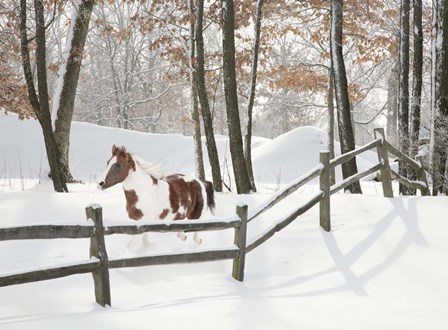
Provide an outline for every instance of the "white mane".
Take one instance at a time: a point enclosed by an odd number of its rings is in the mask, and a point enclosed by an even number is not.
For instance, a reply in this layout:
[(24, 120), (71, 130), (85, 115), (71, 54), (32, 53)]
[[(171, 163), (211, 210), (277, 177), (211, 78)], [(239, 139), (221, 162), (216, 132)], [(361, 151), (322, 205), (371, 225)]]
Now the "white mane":
[(156, 179), (161, 179), (163, 176), (161, 166), (155, 163), (147, 161), (133, 154), (132, 157), (140, 168), (146, 173), (150, 175)]

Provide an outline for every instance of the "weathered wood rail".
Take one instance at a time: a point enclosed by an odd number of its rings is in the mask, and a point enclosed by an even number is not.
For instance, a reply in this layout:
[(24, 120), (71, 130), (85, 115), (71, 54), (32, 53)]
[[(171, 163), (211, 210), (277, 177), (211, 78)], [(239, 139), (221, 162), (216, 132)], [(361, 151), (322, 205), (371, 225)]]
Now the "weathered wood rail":
[[(331, 231), (330, 202), (331, 195), (367, 176), (379, 172), (385, 197), (393, 197), (392, 178), (414, 189), (419, 189), (422, 195), (430, 195), (429, 185), (420, 159), (414, 160), (401, 152), (386, 141), (383, 129), (376, 129), (374, 141), (360, 148), (330, 160), (329, 151), (322, 151), (320, 155), (320, 163), (306, 174), (272, 196), (267, 202), (256, 208), (248, 215), (247, 205), (237, 205), (236, 216), (226, 219), (203, 221), (183, 221), (157, 222), (123, 225), (103, 226), (102, 209), (99, 205), (91, 205), (86, 208), (86, 216), (93, 223), (85, 226), (75, 225), (60, 226), (56, 225), (41, 225), (5, 228), (0, 228), (0, 241), (29, 239), (90, 238), (90, 259), (74, 264), (7, 275), (0, 277), (0, 287), (58, 278), (83, 273), (92, 273), (94, 281), (96, 302), (102, 306), (111, 305), (111, 296), (109, 278), (109, 269), (180, 263), (189, 263), (233, 259), (232, 275), (236, 280), (243, 281), (246, 255), (261, 245), (300, 216), (319, 203), (320, 226), (326, 231)], [(148, 232), (163, 232), (225, 230), (234, 228), (234, 245), (227, 248), (200, 250), (162, 255), (155, 254), (132, 258), (108, 259), (105, 236), (117, 234), (136, 235)], [(318, 178), (320, 191), (288, 215), (278, 221), (269, 229), (247, 243), (247, 227), (249, 222), (254, 221), (262, 214), (312, 180)], [(378, 163), (363, 171), (334, 184), (331, 183), (330, 175), (335, 168), (363, 153), (375, 149), (378, 155)], [(400, 159), (417, 172), (417, 181), (413, 181), (401, 176), (390, 168), (389, 153)]]
[[(98, 205), (91, 205), (86, 208), (86, 217), (94, 224), (82, 226), (78, 225), (66, 226), (42, 225), (4, 228), (0, 228), (0, 241), (32, 239), (90, 238), (90, 259), (77, 264), (30, 271), (0, 277), (0, 287), (58, 278), (77, 274), (92, 273), (94, 281), (96, 302), (102, 306), (111, 305), (111, 298), (109, 278), (109, 269), (128, 267), (134, 267), (180, 263), (189, 263), (233, 259), (233, 269), (232, 274), (235, 279), (242, 281), (244, 276), (244, 267), (246, 240), (247, 206), (236, 206), (236, 216), (227, 219), (202, 221), (169, 221), (165, 222), (157, 221), (151, 223), (122, 225), (116, 225), (104, 227), (102, 217), (102, 208)], [(196, 251), (185, 253), (175, 253), (167, 255), (149, 255), (132, 258), (114, 259), (108, 259), (105, 241), (105, 236), (117, 234), (135, 235), (150, 232), (163, 232), (225, 230), (233, 228), (235, 231), (234, 246), (218, 249), (203, 251)]]

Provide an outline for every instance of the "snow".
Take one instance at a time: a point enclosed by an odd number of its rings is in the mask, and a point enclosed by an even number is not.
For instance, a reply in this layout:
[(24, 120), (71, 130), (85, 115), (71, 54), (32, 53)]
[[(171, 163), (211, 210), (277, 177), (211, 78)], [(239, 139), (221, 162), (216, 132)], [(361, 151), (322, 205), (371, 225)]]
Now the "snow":
[[(336, 194), (331, 197), (332, 232), (327, 233), (319, 228), (318, 207), (314, 207), (246, 256), (244, 283), (234, 280), (231, 275), (232, 260), (223, 261), (116, 269), (110, 269), (112, 308), (103, 308), (95, 303), (92, 275), (87, 274), (0, 288), (0, 326), (1, 330), (20, 329), (75, 329), (84, 328), (111, 329), (370, 329), (448, 329), (448, 313), (445, 300), (448, 295), (448, 248), (447, 231), (448, 197), (399, 197), (388, 199), (381, 196), (381, 188), (377, 183), (362, 181), (364, 195)], [(125, 201), (120, 186), (98, 192), (93, 179), (104, 170), (112, 144), (125, 145), (143, 158), (161, 163), (166, 173), (175, 172), (194, 173), (193, 141), (189, 136), (147, 134), (100, 127), (83, 123), (73, 123), (70, 158), (73, 174), (86, 183), (69, 185), (70, 194), (52, 193), (52, 185), (45, 177), (47, 164), (39, 125), (34, 121), (19, 122), (15, 116), (0, 114), (0, 221), (2, 227), (50, 223), (57, 225), (88, 224), (84, 210), (87, 205), (98, 204), (102, 206), (106, 226), (126, 221)], [(294, 130), (274, 140), (258, 139), (254, 154), (255, 174), (264, 179), (262, 187), (281, 189), (288, 180), (293, 181), (317, 165), (319, 152), (326, 146), (325, 134), (319, 129), (308, 127)], [(0, 276), (24, 271), (75, 263), (89, 258), (89, 239), (84, 239), (0, 241)], [(128, 248), (131, 236), (113, 235), (106, 237), (107, 252), (111, 260), (164, 253), (172, 255), (189, 251), (220, 250), (234, 246), (234, 229), (199, 233), (203, 241), (198, 247), (192, 240), (193, 233), (187, 233), (187, 242), (178, 241), (175, 233), (149, 233), (149, 247), (140, 243)], [(319, 191), (316, 183), (312, 182), (248, 224), (248, 242), (264, 233)], [(250, 212), (270, 199), (272, 191), (264, 188), (266, 192), (239, 196), (232, 193), (217, 193), (215, 219), (234, 217), (236, 205), (248, 204)], [(369, 154), (357, 159), (366, 165), (377, 163), (376, 154)], [(219, 152), (224, 155), (227, 143), (225, 137), (217, 137)], [(280, 168), (282, 174), (281, 181), (274, 175)]]

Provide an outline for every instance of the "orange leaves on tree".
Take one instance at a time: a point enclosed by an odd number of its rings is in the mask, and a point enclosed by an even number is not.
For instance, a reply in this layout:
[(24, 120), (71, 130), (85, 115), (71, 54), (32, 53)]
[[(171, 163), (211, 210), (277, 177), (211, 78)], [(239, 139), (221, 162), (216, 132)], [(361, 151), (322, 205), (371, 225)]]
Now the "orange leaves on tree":
[(269, 83), (270, 87), (274, 89), (291, 89), (303, 92), (317, 93), (326, 91), (328, 79), (327, 75), (316, 72), (312, 67), (302, 64), (296, 65), (282, 65), (277, 68), (272, 69), (267, 75), (272, 78)]
[(8, 65), (10, 62), (5, 57), (4, 53), (0, 51), (0, 107), (3, 111), (17, 113), (20, 119), (31, 118), (31, 117), (35, 118), (35, 114), (28, 98), (28, 93), (26, 85), (22, 78), (22, 76)]

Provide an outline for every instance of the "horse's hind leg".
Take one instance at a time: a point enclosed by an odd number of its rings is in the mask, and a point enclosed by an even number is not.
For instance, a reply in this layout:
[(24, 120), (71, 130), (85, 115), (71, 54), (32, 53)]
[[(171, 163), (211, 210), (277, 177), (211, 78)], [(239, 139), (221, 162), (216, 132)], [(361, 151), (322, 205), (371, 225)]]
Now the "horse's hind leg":
[(143, 233), (142, 235), (142, 239), (143, 245), (144, 247), (148, 247), (150, 244), (149, 237), (149, 233)]
[(184, 241), (188, 238), (187, 237), (184, 232), (178, 232), (177, 235), (177, 237), (183, 241)]
[(199, 245), (202, 243), (202, 239), (199, 236), (197, 232), (195, 232), (193, 238), (194, 242), (198, 245)]
[(138, 243), (139, 237), (138, 239), (137, 235), (133, 235), (126, 246), (128, 247), (126, 248), (132, 249), (136, 247)]

